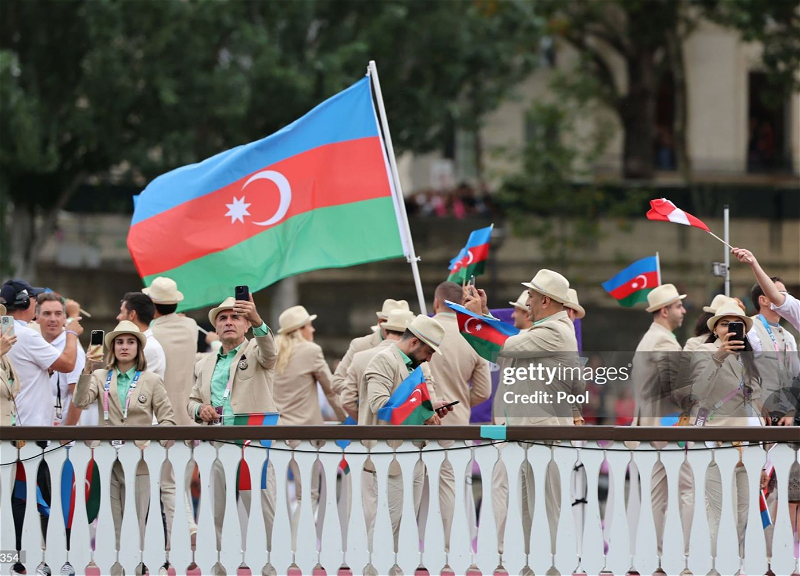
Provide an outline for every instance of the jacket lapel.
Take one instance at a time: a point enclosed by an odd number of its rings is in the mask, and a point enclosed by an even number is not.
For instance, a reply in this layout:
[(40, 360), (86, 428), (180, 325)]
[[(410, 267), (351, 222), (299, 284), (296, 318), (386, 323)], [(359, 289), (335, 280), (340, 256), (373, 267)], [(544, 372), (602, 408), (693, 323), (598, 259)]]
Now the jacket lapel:
[[(236, 381), (235, 380), (235, 376), (238, 369), (238, 365), (241, 359), (244, 354), (248, 344), (247, 338), (245, 338), (242, 343), (238, 351), (231, 364), (229, 373), (229, 377), (231, 384), (231, 397), (233, 396), (233, 392)], [(248, 362), (250, 361), (248, 358)]]
[(209, 404), (211, 403), (211, 382), (217, 359), (216, 353), (207, 357), (202, 367), (201, 378), (202, 385), (201, 392), (203, 402)]

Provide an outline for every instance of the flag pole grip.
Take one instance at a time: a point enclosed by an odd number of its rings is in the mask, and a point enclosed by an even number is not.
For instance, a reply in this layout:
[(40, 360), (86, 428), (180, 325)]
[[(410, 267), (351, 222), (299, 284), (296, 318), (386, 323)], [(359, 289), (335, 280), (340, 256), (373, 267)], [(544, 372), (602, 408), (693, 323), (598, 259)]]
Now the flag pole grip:
[(428, 315), (418, 267), (418, 258), (415, 253), (400, 180), (390, 132), (387, 119), (375, 60), (370, 60), (368, 70), (374, 92), (378, 110), (378, 115), (383, 133), (383, 138), (386, 149), (390, 171), (393, 183), (393, 193), (395, 197), (395, 206), (401, 236), (405, 239), (404, 246), (407, 252), (406, 257), (411, 266), (421, 314)]

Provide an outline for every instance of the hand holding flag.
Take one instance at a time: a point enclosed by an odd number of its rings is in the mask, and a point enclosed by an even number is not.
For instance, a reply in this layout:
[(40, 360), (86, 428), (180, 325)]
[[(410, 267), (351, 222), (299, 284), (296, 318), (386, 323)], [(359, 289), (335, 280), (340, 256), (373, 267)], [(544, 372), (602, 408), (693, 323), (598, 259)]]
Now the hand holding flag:
[(495, 362), (503, 345), (508, 338), (519, 333), (517, 328), (498, 319), (479, 315), (451, 301), (445, 301), (446, 305), (456, 313), (459, 330), (462, 335), (478, 354), (484, 359)]

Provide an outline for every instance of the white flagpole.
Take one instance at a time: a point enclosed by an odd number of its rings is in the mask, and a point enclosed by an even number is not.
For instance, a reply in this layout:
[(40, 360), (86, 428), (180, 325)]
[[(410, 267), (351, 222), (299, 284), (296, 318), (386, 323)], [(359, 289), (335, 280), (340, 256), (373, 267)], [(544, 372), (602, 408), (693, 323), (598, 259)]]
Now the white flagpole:
[(419, 303), (420, 313), (427, 315), (427, 310), (418, 267), (419, 257), (416, 256), (407, 216), (403, 194), (384, 105), (377, 69), (375, 61), (370, 61), (368, 67), (368, 73), (371, 79), (378, 107), (379, 118), (383, 133), (390, 170), (394, 186), (395, 202), (401, 236), (405, 239), (404, 246), (407, 250), (406, 257), (411, 266)]
[[(730, 249), (726, 249), (724, 253), (724, 260), (726, 271), (724, 290), (726, 296), (730, 296)], [(728, 248), (730, 248), (729, 239), (729, 205), (724, 205), (724, 242)]]
[(657, 272), (657, 278), (658, 286), (662, 285), (661, 278), (661, 269), (659, 252), (657, 250), (656, 254)]

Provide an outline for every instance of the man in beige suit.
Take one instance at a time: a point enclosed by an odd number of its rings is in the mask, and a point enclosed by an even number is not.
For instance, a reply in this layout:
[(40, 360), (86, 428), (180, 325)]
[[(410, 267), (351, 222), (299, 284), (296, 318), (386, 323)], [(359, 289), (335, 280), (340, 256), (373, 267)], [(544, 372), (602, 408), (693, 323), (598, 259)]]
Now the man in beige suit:
[(461, 286), (452, 282), (442, 282), (435, 290), (433, 306), (435, 314), (433, 319), (440, 323), (446, 332), (440, 348), (442, 353), (434, 355), (430, 362), (430, 368), (437, 385), (438, 394), (452, 401), (459, 401), (445, 422), (449, 425), (469, 425), (472, 406), (482, 403), (491, 396), (491, 379), (488, 361), (480, 357), (460, 333), (455, 313), (444, 302), (449, 300), (461, 305), (463, 301), (463, 291)]
[(155, 318), (151, 325), (152, 335), (162, 346), (166, 359), (164, 382), (171, 404), (176, 407), (175, 416), (177, 425), (191, 425), (195, 422), (182, 408), (188, 401), (193, 383), (193, 369), (197, 347), (197, 323), (192, 319), (176, 314), (177, 304), (184, 299), (174, 280), (166, 277), (156, 277), (149, 287), (144, 288), (142, 292), (151, 298), (155, 306)]
[[(528, 300), (528, 290), (526, 289), (520, 295), (516, 301), (507, 302), (513, 307), (511, 317), (515, 327), (521, 331), (526, 331), (531, 329), (533, 325), (527, 304)], [(492, 423), (498, 425), (507, 424), (502, 410), (503, 394), (495, 392), (493, 400), (492, 417)], [(498, 357), (496, 361), (496, 368), (499, 374), (500, 379), (505, 370), (513, 366), (513, 359), (506, 357)]]
[(380, 344), (383, 339), (381, 328), (381, 324), (387, 320), (389, 312), (396, 309), (409, 311), (409, 304), (404, 300), (385, 299), (381, 311), (376, 312), (377, 318), (377, 326), (373, 326), (370, 334), (352, 340), (345, 355), (340, 362), (333, 376), (332, 386), (335, 393), (341, 394), (343, 383), (354, 354), (360, 351), (371, 349)]
[[(569, 283), (565, 277), (551, 270), (541, 269), (529, 283), (523, 283), (528, 289), (528, 305), (533, 327), (507, 339), (501, 349), (499, 356), (513, 359), (513, 365), (500, 374), (501, 382), (497, 394), (502, 395), (502, 401), (496, 409), (502, 409), (509, 424), (545, 425), (569, 425), (582, 423), (581, 408), (577, 397), (585, 390), (585, 382), (581, 379), (577, 342), (573, 325), (565, 309), (565, 304), (568, 300)], [(474, 289), (477, 293), (465, 294), (465, 307), (478, 314), (489, 315), (485, 291)], [(524, 398), (537, 400), (527, 403)]]
[(671, 284), (664, 284), (652, 290), (647, 296), (649, 305), (646, 311), (652, 314), (653, 322), (637, 346), (632, 365), (631, 378), (634, 388), (635, 410), (633, 425), (658, 426), (661, 422), (661, 417), (676, 413), (689, 412), (681, 408), (680, 403), (689, 394), (683, 394), (681, 390), (690, 390), (689, 386), (683, 387), (678, 384), (678, 376), (682, 347), (673, 332), (682, 325), (686, 312), (682, 300), (687, 296), (679, 294), (675, 286)]
[(344, 410), (357, 422), (369, 420), (369, 404), (364, 400), (366, 396), (366, 382), (363, 377), (367, 367), (374, 356), (386, 348), (400, 340), (407, 327), (414, 319), (414, 314), (408, 310), (397, 309), (390, 311), (386, 321), (382, 323), (380, 328), (383, 332), (383, 341), (375, 347), (354, 354), (343, 383), (341, 397), (341, 403)]
[[(224, 417), (223, 424), (232, 424), (233, 414), (240, 413), (277, 412), (273, 397), (273, 383), (277, 354), (273, 335), (258, 313), (251, 295), (249, 301), (236, 300), (232, 297), (227, 298), (222, 304), (209, 312), (209, 318), (223, 345), (217, 354), (208, 356), (198, 362), (194, 370), (194, 384), (186, 408), (188, 414), (198, 422), (215, 423), (220, 420), (220, 412)], [(255, 339), (247, 341), (246, 332), (252, 326)]]

